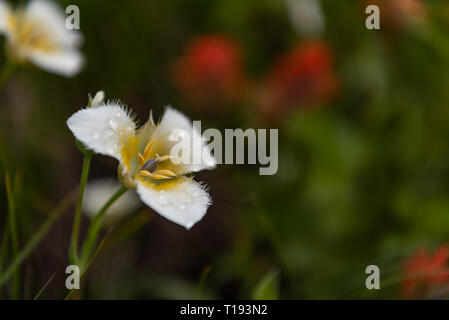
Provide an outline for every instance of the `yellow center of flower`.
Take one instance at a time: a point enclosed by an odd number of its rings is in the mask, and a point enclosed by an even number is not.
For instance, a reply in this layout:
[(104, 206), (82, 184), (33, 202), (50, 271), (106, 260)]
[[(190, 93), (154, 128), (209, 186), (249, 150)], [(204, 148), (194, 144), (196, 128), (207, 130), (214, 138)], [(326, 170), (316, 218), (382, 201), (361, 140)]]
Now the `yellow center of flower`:
[(170, 155), (159, 156), (158, 154), (153, 152), (154, 141), (150, 140), (144, 150), (143, 155), (139, 152), (138, 155), (138, 159), (140, 167), (139, 175), (144, 177), (148, 177), (155, 180), (171, 179), (172, 178), (177, 176), (173, 171), (168, 169), (164, 169), (162, 163), (170, 159)]
[(15, 14), (11, 13), (8, 20), (8, 26), (11, 31), (11, 45), (14, 52), (19, 58), (25, 58), (26, 51), (30, 49), (47, 52), (51, 52), (57, 50), (56, 45), (51, 40), (49, 30), (46, 30), (39, 22), (29, 18), (21, 10)]

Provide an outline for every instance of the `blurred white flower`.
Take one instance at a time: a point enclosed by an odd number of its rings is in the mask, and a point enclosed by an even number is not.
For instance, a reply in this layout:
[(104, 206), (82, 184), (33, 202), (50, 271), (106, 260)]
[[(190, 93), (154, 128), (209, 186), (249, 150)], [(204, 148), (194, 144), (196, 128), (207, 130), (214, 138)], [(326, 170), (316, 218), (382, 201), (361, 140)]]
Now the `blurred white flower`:
[[(98, 179), (91, 182), (86, 185), (85, 194), (83, 201), (83, 212), (92, 219), (97, 214), (104, 204), (110, 197), (115, 192), (120, 188), (120, 183), (114, 179)], [(139, 207), (140, 202), (135, 192), (128, 192), (124, 194), (111, 205), (105, 214), (105, 224), (113, 223), (131, 213)]]
[[(211, 201), (205, 186), (184, 175), (194, 172), (215, 167), (215, 161), (201, 164), (192, 164), (193, 160), (188, 164), (176, 164), (171, 161), (170, 154), (172, 147), (177, 143), (170, 138), (173, 132), (186, 132), (194, 145), (200, 145), (207, 149), (201, 135), (186, 116), (168, 106), (161, 120), (156, 126), (151, 116), (147, 122), (137, 130), (136, 125), (126, 108), (115, 101), (114, 103), (102, 103), (91, 108), (83, 109), (73, 114), (66, 123), (77, 139), (95, 152), (114, 157), (119, 161), (118, 174), (121, 183), (127, 187), (135, 189), (144, 203), (166, 218), (189, 229), (204, 216)], [(197, 156), (192, 154), (191, 159)], [(211, 154), (208, 158), (213, 159)]]
[(66, 17), (62, 9), (52, 2), (44, 0), (33, 0), (25, 7), (20, 7), (14, 10), (5, 1), (0, 0), (0, 34), (4, 34), (7, 40), (7, 51), (11, 58), (20, 61), (30, 61), (44, 70), (68, 77), (71, 77), (78, 73), (83, 64), (83, 57), (78, 48), (82, 41), (82, 35), (77, 30), (67, 30), (65, 22)]
[(324, 33), (325, 29), (325, 21), (323, 13), (321, 8), (321, 4), (319, 0), (286, 0), (287, 8), (289, 17), (292, 25), (295, 31), (299, 34), (303, 36), (312, 37), (319, 37)]

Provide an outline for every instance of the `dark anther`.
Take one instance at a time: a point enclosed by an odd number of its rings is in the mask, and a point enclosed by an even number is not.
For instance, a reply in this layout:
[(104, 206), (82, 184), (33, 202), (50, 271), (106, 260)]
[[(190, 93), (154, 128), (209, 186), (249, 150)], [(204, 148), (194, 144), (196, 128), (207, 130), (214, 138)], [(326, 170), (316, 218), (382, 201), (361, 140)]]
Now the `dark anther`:
[(142, 167), (142, 170), (145, 170), (151, 173), (153, 173), (156, 169), (158, 165), (159, 161), (157, 158), (153, 158), (155, 159), (151, 159), (147, 161), (146, 161)]

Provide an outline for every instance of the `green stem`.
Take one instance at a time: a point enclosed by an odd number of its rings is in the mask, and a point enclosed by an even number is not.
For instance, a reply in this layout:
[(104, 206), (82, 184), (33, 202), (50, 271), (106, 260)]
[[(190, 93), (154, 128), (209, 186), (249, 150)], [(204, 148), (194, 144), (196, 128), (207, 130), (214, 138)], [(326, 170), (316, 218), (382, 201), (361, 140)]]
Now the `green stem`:
[(76, 264), (78, 259), (78, 242), (80, 225), (82, 209), (82, 205), (85, 187), (87, 182), (92, 154), (93, 153), (85, 153), (83, 163), (81, 176), (77, 203), (75, 211), (73, 225), (71, 243), (69, 253), (69, 259), (72, 264)]
[[(2, 274), (4, 265), (8, 255), (9, 241), (9, 230), (8, 226), (10, 222), (6, 221), (2, 239), (0, 255), (0, 274)], [(2, 290), (0, 290), (0, 301), (2, 298), (2, 294), (3, 294)]]
[[(94, 253), (83, 269), (80, 273), (80, 282), (81, 280), (87, 271), (90, 266), (93, 262), (103, 247), (107, 240), (110, 234), (113, 229), (113, 227), (111, 227), (103, 238), (100, 242)], [(65, 298), (65, 300), (69, 300), (76, 289), (73, 289), (69, 291)]]
[(4, 231), (2, 237), (1, 249), (0, 256), (0, 275), (3, 269), (4, 263), (6, 261), (8, 252), (9, 238), (9, 230), (7, 226), (9, 225), (9, 221), (6, 221)]
[(0, 88), (3, 86), (7, 79), (15, 68), (17, 66), (11, 61), (13, 60), (7, 60), (7, 61), (3, 67), (0, 72)]
[(35, 296), (33, 299), (34, 300), (38, 300), (42, 294), (45, 290), (56, 275), (56, 271), (47, 281), (44, 285)]
[(84, 241), (81, 254), (81, 272), (83, 271), (90, 259), (92, 252), (97, 240), (99, 232), (101, 231), (101, 227), (104, 215), (110, 206), (122, 195), (128, 190), (127, 188), (122, 186), (120, 189), (115, 192), (103, 206), (95, 216), (91, 222), (88, 229), (85, 241)]
[(198, 283), (196, 297), (197, 300), (200, 300), (204, 299), (204, 289), (206, 281), (207, 278), (211, 270), (211, 266), (207, 265), (203, 270), (201, 274), (200, 279)]
[[(16, 219), (15, 201), (10, 179), (8, 171), (5, 176), (5, 181), (8, 199), (9, 215), (9, 229), (11, 238), (12, 250), (12, 259), (16, 258), (18, 251), (18, 237)], [(12, 295), (13, 299), (19, 299), (20, 291), (20, 279), (19, 268), (14, 273)]]
[(23, 248), (13, 260), (4, 273), (0, 274), (0, 288), (11, 277), (24, 261), (41, 241), (59, 217), (73, 202), (75, 196), (74, 192), (70, 192), (68, 196), (66, 196), (60, 204), (49, 216), (49, 217)]

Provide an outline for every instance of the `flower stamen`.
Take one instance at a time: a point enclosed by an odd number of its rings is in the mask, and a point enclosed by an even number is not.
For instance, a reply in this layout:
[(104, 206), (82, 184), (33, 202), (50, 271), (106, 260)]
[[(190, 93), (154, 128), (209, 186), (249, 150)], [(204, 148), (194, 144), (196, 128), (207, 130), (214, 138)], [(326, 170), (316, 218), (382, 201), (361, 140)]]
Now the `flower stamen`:
[[(169, 179), (177, 175), (174, 174), (174, 173), (169, 170), (162, 170), (156, 171), (152, 173), (148, 171), (144, 170), (142, 170), (138, 173), (142, 176), (148, 177), (152, 179), (157, 180)], [(160, 174), (163, 172), (167, 172), (168, 174), (169, 175)]]
[(143, 157), (146, 160), (148, 160), (150, 153), (151, 153), (154, 142), (153, 140), (150, 140), (146, 147), (145, 146)]
[(165, 161), (170, 159), (170, 156), (167, 155), (162, 157), (156, 154), (156, 158), (145, 160), (145, 157), (138, 153), (138, 159), (142, 170), (138, 172), (142, 176), (149, 177), (156, 180), (169, 179), (177, 176), (173, 171), (164, 169), (156, 170), (160, 162)]
[(172, 157), (169, 155), (162, 156), (162, 157), (157, 154), (156, 155), (156, 159), (160, 162), (162, 162), (170, 159)]
[(145, 163), (145, 159), (139, 152), (138, 157), (139, 165), (142, 167)]
[(157, 170), (152, 173), (156, 174), (163, 175), (170, 177), (175, 177), (176, 175), (173, 171), (169, 170), (160, 169), (162, 170)]

